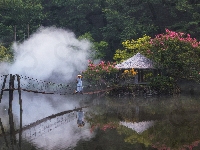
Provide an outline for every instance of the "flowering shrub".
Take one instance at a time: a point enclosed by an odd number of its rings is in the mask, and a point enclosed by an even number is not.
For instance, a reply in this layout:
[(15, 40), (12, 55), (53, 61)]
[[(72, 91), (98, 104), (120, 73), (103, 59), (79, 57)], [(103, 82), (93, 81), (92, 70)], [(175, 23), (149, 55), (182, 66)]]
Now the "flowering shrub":
[(106, 82), (113, 82), (114, 79), (118, 70), (119, 69), (115, 68), (115, 63), (108, 62), (102, 61), (98, 64), (94, 64), (93, 62), (89, 60), (89, 62), (87, 70), (86, 70), (82, 72), (84, 76), (85, 79), (89, 81), (91, 82), (89, 83), (95, 83), (103, 81)]
[(159, 68), (166, 70), (166, 74), (176, 79), (181, 78), (197, 78), (198, 73), (200, 69), (200, 42), (198, 42), (195, 38), (191, 38), (189, 34), (187, 34), (180, 32), (176, 32), (166, 29), (166, 34), (162, 34), (156, 35), (156, 37), (150, 40), (150, 43), (151, 47), (146, 52), (146, 56), (147, 56), (153, 60), (157, 64)]
[(158, 66), (154, 66), (162, 70), (164, 76), (172, 77), (175, 83), (179, 78), (193, 79), (199, 82), (200, 82), (200, 42), (198, 42), (195, 38), (191, 38), (190, 34), (186, 34), (181, 32), (177, 32), (171, 31), (168, 29), (166, 29), (166, 33), (156, 35), (154, 39), (148, 36), (144, 35), (143, 37), (136, 40), (128, 40), (122, 43), (124, 50), (116, 50), (116, 52), (113, 59), (119, 62), (120, 62), (131, 57), (137, 53), (138, 52), (139, 52), (152, 60)]

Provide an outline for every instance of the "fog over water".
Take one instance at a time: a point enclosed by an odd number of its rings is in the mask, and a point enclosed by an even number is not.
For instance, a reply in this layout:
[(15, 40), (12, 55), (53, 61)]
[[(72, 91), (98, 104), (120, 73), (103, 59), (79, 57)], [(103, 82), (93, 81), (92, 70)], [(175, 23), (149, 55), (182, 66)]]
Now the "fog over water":
[[(51, 27), (45, 28), (41, 27), (33, 34), (26, 40), (22, 43), (13, 43), (13, 49), (15, 54), (14, 57), (14, 61), (12, 64), (2, 63), (0, 65), (1, 69), (0, 73), (1, 75), (10, 74), (17, 74), (25, 76), (32, 77), (39, 80), (48, 80), (57, 83), (67, 83), (75, 79), (77, 74), (81, 73), (86, 68), (88, 64), (88, 60), (91, 54), (91, 43), (86, 40), (78, 40), (73, 32), (62, 29)], [(75, 108), (80, 107), (79, 101), (72, 96), (62, 96), (58, 94), (54, 95), (36, 94), (32, 93), (22, 92), (23, 112), (23, 125), (26, 125), (48, 116), (58, 113), (62, 111), (70, 110)], [(48, 138), (46, 138), (46, 142), (47, 141), (53, 138), (58, 140), (51, 143), (47, 149), (50, 149), (56, 146), (58, 141), (62, 143), (62, 142), (71, 141), (71, 143), (76, 143), (81, 137), (82, 131), (79, 136), (72, 138), (77, 129), (77, 124), (75, 129), (73, 124), (76, 124), (76, 120), (74, 123), (68, 123), (64, 131), (60, 128), (61, 132), (58, 136), (53, 132), (48, 134)], [(8, 122), (8, 92), (4, 91), (2, 102), (0, 104), (0, 115), (2, 122), (5, 126), (9, 125)], [(17, 91), (14, 91), (13, 109), (14, 119), (16, 124), (19, 124), (19, 100)], [(43, 147), (45, 143), (40, 140), (36, 140), (36, 145), (39, 144), (39, 147)], [(88, 137), (91, 135), (88, 133), (84, 133), (82, 134)], [(65, 134), (62, 134), (62, 130)], [(64, 141), (60, 140), (63, 139)]]

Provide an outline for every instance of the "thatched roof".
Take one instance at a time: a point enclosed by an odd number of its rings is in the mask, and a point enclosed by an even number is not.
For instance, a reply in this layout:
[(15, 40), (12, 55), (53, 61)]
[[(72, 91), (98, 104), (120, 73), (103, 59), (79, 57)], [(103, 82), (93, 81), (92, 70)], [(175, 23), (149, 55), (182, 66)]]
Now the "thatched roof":
[(150, 69), (155, 67), (153, 67), (153, 63), (152, 61), (141, 54), (139, 53), (138, 53), (132, 57), (121, 63), (116, 65), (115, 67), (121, 69), (127, 69), (131, 68), (138, 69)]

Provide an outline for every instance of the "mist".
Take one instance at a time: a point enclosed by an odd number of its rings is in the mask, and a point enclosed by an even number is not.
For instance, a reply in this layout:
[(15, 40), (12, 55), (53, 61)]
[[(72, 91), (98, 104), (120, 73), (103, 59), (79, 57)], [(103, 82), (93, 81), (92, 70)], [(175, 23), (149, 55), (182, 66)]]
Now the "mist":
[(68, 81), (74, 78), (75, 75), (82, 72), (87, 67), (88, 59), (90, 58), (91, 50), (91, 43), (86, 40), (79, 40), (76, 38), (74, 33), (63, 29), (52, 27), (45, 28), (41, 27), (28, 39), (22, 43), (13, 43), (14, 57), (14, 62), (8, 69), (8, 74), (20, 74), (40, 79), (40, 80), (51, 79), (59, 80), (64, 81)]

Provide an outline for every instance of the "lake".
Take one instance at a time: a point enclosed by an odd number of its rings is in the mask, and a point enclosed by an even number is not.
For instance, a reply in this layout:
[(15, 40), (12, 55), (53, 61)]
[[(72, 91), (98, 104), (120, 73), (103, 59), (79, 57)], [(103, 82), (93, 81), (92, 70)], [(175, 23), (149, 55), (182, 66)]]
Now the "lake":
[[(128, 95), (119, 97), (118, 95), (114, 96), (102, 95), (79, 95), (39, 94), (28, 92), (22, 92), (22, 104), (23, 108), (22, 119), (22, 132), (20, 132), (20, 107), (18, 99), (18, 93), (14, 91), (14, 96), (12, 108), (12, 112), (8, 113), (9, 107), (9, 95), (5, 93), (0, 104), (1, 129), (0, 132), (0, 149), (16, 149), (55, 150), (61, 149), (66, 150), (139, 150), (196, 150), (200, 149), (200, 133), (199, 129), (200, 123), (200, 100), (199, 96), (181, 94), (168, 96), (138, 96)], [(80, 126), (77, 121), (78, 119), (84, 122), (84, 125)], [(83, 111), (83, 116), (80, 116), (80, 111)]]

